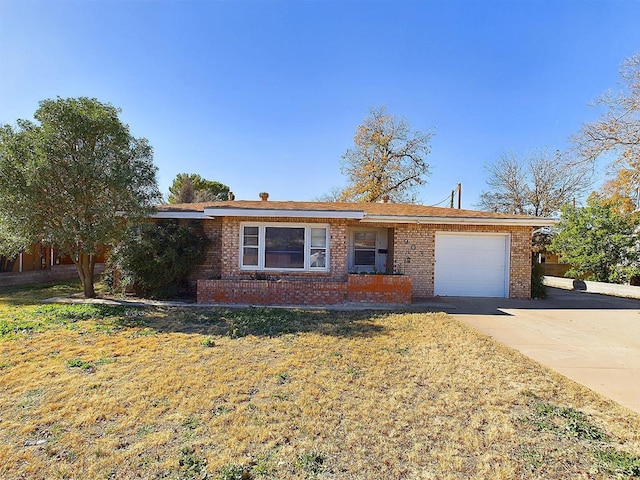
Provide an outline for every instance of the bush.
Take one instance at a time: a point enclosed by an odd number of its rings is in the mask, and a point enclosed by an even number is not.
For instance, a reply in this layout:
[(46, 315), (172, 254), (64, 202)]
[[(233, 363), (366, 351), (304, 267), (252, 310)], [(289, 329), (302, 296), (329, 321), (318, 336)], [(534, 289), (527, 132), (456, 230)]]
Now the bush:
[(541, 264), (534, 259), (532, 267), (531, 282), (531, 294), (532, 298), (537, 298), (542, 299), (546, 298), (547, 294), (545, 285), (543, 284), (543, 280), (544, 272)]
[(187, 280), (190, 272), (203, 260), (205, 248), (209, 242), (203, 231), (201, 223), (184, 226), (174, 222), (163, 222), (161, 223), (147, 223), (130, 228), (121, 242), (111, 251), (103, 278), (112, 291), (119, 291), (123, 293), (130, 288), (138, 295), (151, 298), (174, 298), (180, 291), (188, 288)]

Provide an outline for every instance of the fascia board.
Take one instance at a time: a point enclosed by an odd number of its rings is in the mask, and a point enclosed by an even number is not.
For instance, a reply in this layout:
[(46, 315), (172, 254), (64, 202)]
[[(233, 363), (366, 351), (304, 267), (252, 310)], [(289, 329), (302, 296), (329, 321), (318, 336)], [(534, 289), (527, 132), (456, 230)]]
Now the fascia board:
[(150, 214), (150, 218), (163, 219), (206, 219), (211, 217), (206, 216), (203, 212), (189, 211), (158, 211), (151, 215)]
[(252, 209), (230, 208), (204, 208), (204, 215), (208, 217), (257, 217), (280, 218), (312, 218), (335, 219), (355, 219), (359, 220), (364, 218), (364, 211), (342, 211), (336, 210), (332, 211), (322, 210), (298, 210), (276, 209)]
[(403, 223), (426, 224), (453, 224), (476, 225), (491, 225), (514, 226), (530, 226), (534, 227), (549, 226), (557, 224), (560, 220), (556, 219), (535, 217), (530, 218), (492, 218), (470, 217), (434, 217), (412, 216), (395, 216), (373, 215), (368, 215), (360, 221), (363, 223)]

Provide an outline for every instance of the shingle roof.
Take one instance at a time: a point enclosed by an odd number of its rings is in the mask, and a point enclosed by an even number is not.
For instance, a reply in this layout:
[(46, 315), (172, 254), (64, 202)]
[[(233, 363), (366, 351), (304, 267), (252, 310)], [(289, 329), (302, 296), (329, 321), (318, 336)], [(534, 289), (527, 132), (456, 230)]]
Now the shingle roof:
[(516, 224), (526, 220), (528, 224), (537, 220), (540, 226), (556, 223), (552, 220), (539, 218), (523, 215), (509, 214), (472, 210), (436, 207), (414, 204), (388, 203), (360, 203), (326, 202), (276, 201), (255, 201), (238, 200), (232, 201), (161, 205), (157, 207), (159, 212), (203, 212), (207, 208), (207, 213), (215, 215), (215, 211), (223, 211), (228, 215), (232, 215), (228, 210), (236, 210), (242, 217), (242, 211), (264, 211), (266, 217), (270, 211), (282, 211), (337, 212), (363, 212), (365, 217), (423, 217), (431, 219), (438, 218), (458, 219), (497, 220), (507, 223), (512, 219)]

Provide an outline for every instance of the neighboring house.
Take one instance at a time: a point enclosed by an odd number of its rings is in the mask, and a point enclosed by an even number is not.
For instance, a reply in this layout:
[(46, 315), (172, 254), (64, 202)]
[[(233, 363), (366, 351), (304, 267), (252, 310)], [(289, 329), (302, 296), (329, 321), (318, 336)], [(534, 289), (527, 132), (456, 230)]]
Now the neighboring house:
[[(43, 243), (36, 243), (12, 258), (0, 257), (0, 288), (10, 286), (33, 283), (41, 283), (78, 278), (78, 274), (71, 258), (67, 256), (61, 256), (59, 249)], [(98, 264), (96, 268), (96, 273), (101, 272), (103, 264)], [(103, 263), (103, 255), (97, 259)]]
[(545, 275), (552, 276), (563, 277), (568, 270), (572, 268), (571, 264), (561, 263), (559, 255), (549, 252), (545, 250), (537, 254), (537, 260), (542, 266), (542, 270)]
[(45, 270), (50, 268), (60, 262), (58, 251), (50, 245), (38, 243), (19, 253), (16, 257), (10, 258), (3, 257), (4, 260), (1, 265), (0, 272), (5, 273), (19, 273), (33, 271)]
[(410, 303), (412, 299), (439, 296), (473, 296), (529, 298), (531, 282), (531, 237), (533, 228), (553, 224), (553, 220), (526, 216), (392, 203), (356, 203), (268, 201), (265, 194), (263, 201), (234, 201), (165, 205), (159, 206), (154, 218), (202, 222), (207, 235), (212, 241), (204, 262), (197, 271), (197, 298), (199, 302), (267, 304), (333, 304), (349, 302)]
[[(36, 243), (12, 258), (2, 257), (2, 261), (0, 264), (0, 273), (18, 273), (47, 270), (54, 268), (60, 265), (73, 265), (73, 260), (69, 255), (62, 256), (58, 248), (44, 243)], [(101, 253), (96, 258), (96, 263), (104, 263), (105, 259), (105, 254)]]

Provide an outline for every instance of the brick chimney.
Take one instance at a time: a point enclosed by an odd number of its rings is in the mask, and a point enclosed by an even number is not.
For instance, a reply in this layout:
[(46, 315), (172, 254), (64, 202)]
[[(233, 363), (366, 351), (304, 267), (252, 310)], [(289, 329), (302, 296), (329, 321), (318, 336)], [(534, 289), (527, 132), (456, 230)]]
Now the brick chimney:
[(261, 200), (264, 201), (268, 201), (269, 194), (266, 192), (261, 192), (259, 195)]

